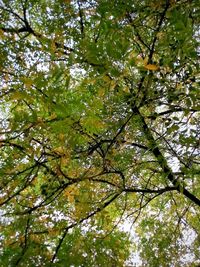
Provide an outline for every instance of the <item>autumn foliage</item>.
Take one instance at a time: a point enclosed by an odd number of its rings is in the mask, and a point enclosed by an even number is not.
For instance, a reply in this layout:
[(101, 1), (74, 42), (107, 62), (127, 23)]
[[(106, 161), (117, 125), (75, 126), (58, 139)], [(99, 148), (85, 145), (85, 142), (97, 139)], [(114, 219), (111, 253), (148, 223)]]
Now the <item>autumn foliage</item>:
[(200, 14), (199, 1), (179, 0), (162, 0), (158, 1), (138, 0), (122, 1), (60, 0), (56, 1), (46, 0), (41, 1), (25, 0), (1, 0), (0, 5), (0, 47), (1, 51), (0, 64), (0, 113), (0, 206), (1, 252), (0, 267), (15, 266), (86, 266), (90, 267), (137, 266), (163, 267), (168, 266), (198, 266), (200, 256), (199, 243), (200, 171), (199, 144), (200, 65), (199, 22)]

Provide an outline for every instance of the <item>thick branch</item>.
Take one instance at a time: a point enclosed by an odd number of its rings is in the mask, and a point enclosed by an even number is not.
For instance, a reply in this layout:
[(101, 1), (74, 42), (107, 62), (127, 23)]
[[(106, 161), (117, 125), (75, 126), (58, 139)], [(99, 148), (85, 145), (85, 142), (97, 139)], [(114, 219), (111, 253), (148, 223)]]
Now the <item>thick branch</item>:
[(177, 187), (164, 187), (166, 188), (156, 189), (148, 189), (132, 188), (126, 188), (123, 190), (124, 192), (137, 193), (148, 193), (152, 194), (153, 193), (160, 194), (166, 192), (173, 191), (177, 190)]
[(191, 200), (191, 201), (199, 206), (200, 206), (200, 199), (199, 199), (187, 190), (180, 180), (175, 177), (164, 156), (160, 150), (157, 143), (154, 138), (144, 118), (137, 107), (135, 106), (133, 109), (134, 114), (138, 115), (140, 119), (142, 128), (143, 128), (143, 131), (148, 141), (149, 145), (149, 149), (153, 154), (157, 160), (168, 180), (172, 182), (172, 184), (176, 187), (177, 191), (181, 193)]
[[(165, 115), (171, 114), (177, 112), (184, 112), (185, 110), (184, 108), (180, 107), (178, 108), (177, 108), (166, 110), (162, 112), (158, 113), (156, 112), (151, 115), (147, 116), (147, 118), (153, 119), (157, 119), (155, 118)], [(196, 110), (194, 107), (193, 109), (189, 109), (189, 111), (187, 108), (187, 111), (192, 112), (194, 113), (199, 111), (196, 107)]]

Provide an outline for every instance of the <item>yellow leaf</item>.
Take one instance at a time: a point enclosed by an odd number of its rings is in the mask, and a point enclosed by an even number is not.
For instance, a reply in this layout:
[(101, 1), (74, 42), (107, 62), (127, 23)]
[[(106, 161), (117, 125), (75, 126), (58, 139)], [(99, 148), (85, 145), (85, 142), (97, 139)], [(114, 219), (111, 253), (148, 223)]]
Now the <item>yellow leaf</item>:
[(13, 93), (12, 96), (13, 101), (14, 100), (18, 100), (23, 99), (23, 94), (20, 92), (17, 91)]
[(103, 97), (105, 94), (105, 88), (100, 88), (98, 92), (98, 96)]
[(0, 39), (4, 39), (5, 35), (4, 36), (4, 31), (0, 29)]
[(61, 164), (62, 167), (66, 167), (69, 161), (69, 157), (63, 156), (62, 156), (60, 160)]
[(105, 82), (111, 82), (111, 78), (107, 75), (105, 75), (102, 77)]
[(52, 113), (49, 118), (51, 120), (53, 120), (57, 118), (57, 115), (54, 113)]
[(144, 65), (146, 66), (148, 62), (148, 60), (149, 60), (147, 56), (146, 56), (143, 61)]
[(129, 93), (130, 93), (129, 87), (127, 86), (126, 85), (123, 89), (124, 92)]
[(29, 78), (25, 78), (24, 81), (24, 85), (27, 86), (25, 87), (29, 89), (29, 87), (30, 89), (33, 84), (33, 80)]
[(178, 83), (176, 86), (176, 90), (177, 89), (181, 90), (183, 87), (182, 83)]
[(51, 48), (52, 52), (55, 52), (57, 48), (54, 40), (52, 40), (51, 44)]
[(110, 89), (112, 92), (115, 88), (117, 84), (117, 82), (113, 80), (110, 82)]
[(53, 149), (53, 153), (54, 152), (59, 155), (65, 154), (64, 153), (64, 148), (62, 147), (55, 147), (57, 148)]
[(144, 67), (148, 70), (150, 70), (155, 71), (159, 69), (159, 66), (152, 64), (148, 64)]
[(58, 135), (58, 139), (62, 142), (66, 141), (65, 140), (65, 135), (63, 133), (59, 133)]

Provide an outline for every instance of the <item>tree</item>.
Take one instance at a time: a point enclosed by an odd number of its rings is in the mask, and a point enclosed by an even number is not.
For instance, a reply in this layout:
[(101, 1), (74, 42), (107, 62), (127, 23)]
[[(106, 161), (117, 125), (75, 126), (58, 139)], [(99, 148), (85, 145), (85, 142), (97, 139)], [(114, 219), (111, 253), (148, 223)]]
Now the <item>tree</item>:
[[(1, 266), (129, 266), (134, 263), (133, 253), (141, 255), (137, 266), (194, 266), (200, 263), (199, 238), (200, 175), (199, 162), (199, 68), (199, 19), (200, 15), (199, 0), (116, 1), (30, 0), (1, 0), (0, 5), (1, 14), (0, 33), (1, 56), (0, 63), (1, 85), (1, 155), (0, 186), (1, 220)], [(134, 232), (131, 237), (122, 230), (123, 225), (128, 223), (133, 226)]]

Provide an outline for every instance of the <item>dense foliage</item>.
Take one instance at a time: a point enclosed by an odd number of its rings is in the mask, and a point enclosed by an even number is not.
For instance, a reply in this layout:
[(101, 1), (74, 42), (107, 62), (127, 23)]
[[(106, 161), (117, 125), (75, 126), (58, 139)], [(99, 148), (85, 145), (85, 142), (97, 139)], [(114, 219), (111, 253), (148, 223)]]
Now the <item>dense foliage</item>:
[[(0, 0), (0, 44), (1, 54), (0, 61), (1, 89), (0, 94), (1, 112), (0, 165), (1, 244), (0, 266), (135, 266), (198, 266), (200, 257), (200, 219), (199, 142), (200, 122), (199, 117), (200, 60), (199, 32), (200, 10), (198, 0), (123, 0), (112, 1), (108, 0), (56, 0)], [(122, 229), (131, 226), (130, 234)]]

